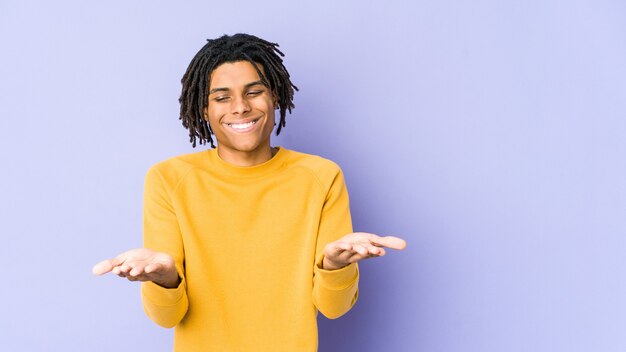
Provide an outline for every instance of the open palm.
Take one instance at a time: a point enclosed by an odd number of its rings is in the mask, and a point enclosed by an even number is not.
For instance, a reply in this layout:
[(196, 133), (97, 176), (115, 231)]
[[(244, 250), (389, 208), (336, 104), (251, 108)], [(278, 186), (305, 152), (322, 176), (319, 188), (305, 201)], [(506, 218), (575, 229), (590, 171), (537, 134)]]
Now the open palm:
[(102, 275), (106, 273), (111, 272), (121, 277), (124, 277), (131, 281), (152, 281), (161, 286), (172, 288), (178, 286), (179, 278), (174, 265), (174, 261), (172, 257), (166, 253), (158, 252), (145, 248), (137, 248), (120, 254), (114, 258), (105, 260), (95, 265), (91, 271), (96, 275)]

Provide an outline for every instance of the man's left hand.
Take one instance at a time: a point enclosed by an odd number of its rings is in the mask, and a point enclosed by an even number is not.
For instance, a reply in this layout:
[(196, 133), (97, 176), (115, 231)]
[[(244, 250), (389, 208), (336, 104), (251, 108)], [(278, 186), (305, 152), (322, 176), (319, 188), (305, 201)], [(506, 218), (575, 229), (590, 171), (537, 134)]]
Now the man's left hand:
[(327, 244), (324, 250), (323, 269), (330, 270), (336, 270), (361, 260), (373, 257), (379, 257), (385, 255), (385, 248), (401, 250), (406, 247), (406, 241), (400, 238), (392, 236), (387, 236), (383, 237), (370, 233), (359, 232), (349, 234), (336, 241)]

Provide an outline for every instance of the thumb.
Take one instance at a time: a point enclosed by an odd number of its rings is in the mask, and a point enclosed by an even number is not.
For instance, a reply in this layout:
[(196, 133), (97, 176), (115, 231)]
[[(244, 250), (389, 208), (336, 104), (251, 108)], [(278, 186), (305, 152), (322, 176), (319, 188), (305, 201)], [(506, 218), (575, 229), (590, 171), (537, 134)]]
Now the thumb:
[(405, 240), (398, 237), (392, 236), (386, 236), (384, 237), (379, 237), (374, 239), (370, 239), (370, 240), (374, 245), (379, 246), (400, 250), (405, 249), (407, 244)]
[(122, 263), (116, 258), (112, 258), (114, 259), (108, 259), (100, 262), (93, 266), (92, 271), (93, 275), (102, 275), (109, 272), (116, 266)]

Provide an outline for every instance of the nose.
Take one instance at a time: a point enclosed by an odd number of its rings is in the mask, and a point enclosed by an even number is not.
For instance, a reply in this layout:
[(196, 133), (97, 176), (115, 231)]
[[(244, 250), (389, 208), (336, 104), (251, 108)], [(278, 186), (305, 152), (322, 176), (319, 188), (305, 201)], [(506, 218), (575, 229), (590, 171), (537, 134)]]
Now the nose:
[(250, 111), (250, 105), (246, 98), (244, 97), (237, 97), (239, 98), (234, 98), (232, 101), (232, 113), (234, 114), (238, 114), (242, 115)]

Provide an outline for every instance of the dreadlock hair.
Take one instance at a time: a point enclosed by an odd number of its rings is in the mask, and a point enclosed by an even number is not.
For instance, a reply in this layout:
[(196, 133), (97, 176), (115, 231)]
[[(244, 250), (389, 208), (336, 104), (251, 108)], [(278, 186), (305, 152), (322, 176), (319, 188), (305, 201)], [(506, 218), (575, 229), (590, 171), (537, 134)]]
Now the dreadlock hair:
[[(207, 39), (207, 43), (193, 58), (181, 80), (182, 86), (182, 92), (179, 99), (180, 105), (180, 118), (183, 126), (189, 130), (189, 135), (192, 146), (196, 148), (196, 140), (201, 144), (209, 143), (212, 149), (216, 147), (211, 136), (213, 132), (209, 124), (204, 118), (204, 112), (208, 104), (208, 97), (210, 89), (210, 79), (212, 71), (221, 64), (242, 61), (249, 61), (256, 70), (263, 83), (267, 85), (276, 98), (280, 112), (280, 118), (276, 134), (277, 136), (285, 125), (286, 110), (290, 112), (294, 108), (293, 99), (294, 91), (299, 90), (291, 81), (282, 59), (284, 55), (278, 48), (278, 44), (266, 41), (255, 36), (241, 33), (230, 36), (226, 35), (216, 39)], [(265, 75), (256, 65), (262, 65)]]

